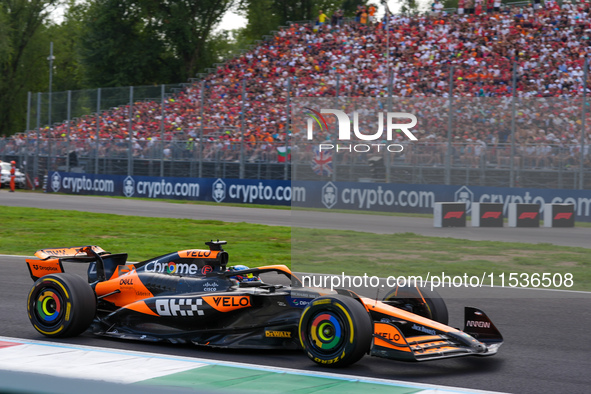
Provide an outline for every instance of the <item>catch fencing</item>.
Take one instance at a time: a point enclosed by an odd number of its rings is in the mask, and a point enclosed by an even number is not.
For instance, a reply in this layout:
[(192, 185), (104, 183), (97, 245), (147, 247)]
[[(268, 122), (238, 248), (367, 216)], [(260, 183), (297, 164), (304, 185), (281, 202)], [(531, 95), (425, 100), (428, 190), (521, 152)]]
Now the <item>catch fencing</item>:
[[(284, 86), (269, 89), (277, 94), (268, 96), (252, 81), (233, 81), (233, 90), (241, 94), (229, 99), (221, 93), (228, 89), (205, 80), (195, 80), (187, 84), (101, 89), (73, 92), (29, 94), (27, 132), (0, 139), (0, 160), (15, 160), (31, 179), (40, 179), (53, 170), (94, 174), (287, 180), (302, 180), (370, 182), (576, 189), (591, 189), (591, 158), (586, 125), (589, 121), (589, 105), (585, 96), (569, 98), (527, 97), (383, 97), (369, 107), (365, 104), (364, 111), (375, 112), (361, 123), (363, 133), (375, 130), (376, 112), (394, 110), (415, 114), (419, 122), (413, 131), (418, 141), (397, 140), (403, 148), (400, 152), (335, 150), (323, 156), (317, 153), (318, 142), (306, 138), (306, 120), (302, 108), (311, 105), (317, 108), (347, 108), (350, 114), (363, 98), (350, 96), (358, 90), (352, 80), (341, 80), (338, 74), (327, 78), (326, 84), (335, 87), (336, 97), (323, 97), (319, 103), (303, 96), (288, 77)], [(325, 142), (337, 142), (334, 126), (325, 135)], [(387, 92), (395, 91), (394, 81), (389, 77)], [(514, 71), (513, 86), (517, 77)]]

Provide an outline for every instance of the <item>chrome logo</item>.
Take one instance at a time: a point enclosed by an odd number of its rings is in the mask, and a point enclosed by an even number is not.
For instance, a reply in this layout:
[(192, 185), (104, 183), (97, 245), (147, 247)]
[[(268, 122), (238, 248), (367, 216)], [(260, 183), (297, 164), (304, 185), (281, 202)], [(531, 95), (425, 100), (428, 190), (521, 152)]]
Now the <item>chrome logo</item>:
[(169, 262), (167, 266), (166, 271), (167, 273), (172, 274), (176, 272), (177, 270), (177, 266), (175, 262)]

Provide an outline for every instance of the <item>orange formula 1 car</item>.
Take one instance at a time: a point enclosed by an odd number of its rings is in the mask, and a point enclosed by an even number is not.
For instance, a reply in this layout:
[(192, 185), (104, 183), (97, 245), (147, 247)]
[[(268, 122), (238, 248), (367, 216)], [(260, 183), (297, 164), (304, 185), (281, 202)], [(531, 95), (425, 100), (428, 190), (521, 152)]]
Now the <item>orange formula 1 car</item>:
[[(342, 289), (334, 290), (304, 287), (286, 266), (280, 265), (253, 268), (228, 266), (228, 254), (222, 247), (226, 241), (206, 242), (210, 249), (183, 250), (133, 264), (127, 262), (127, 254), (111, 254), (96, 246), (47, 249), (36, 251), (36, 259), (27, 259), (28, 268), (35, 283), (28, 296), (28, 316), (35, 329), (47, 337), (77, 336), (89, 328), (97, 335), (148, 341), (164, 341), (230, 348), (303, 348), (308, 357), (318, 364), (330, 366), (345, 366), (355, 362), (368, 353), (373, 356), (406, 361), (421, 361), (469, 355), (488, 356), (496, 354), (503, 341), (501, 334), (481, 309), (466, 307), (464, 331), (447, 326), (447, 307), (437, 293), (425, 288), (410, 286), (392, 289), (382, 301), (361, 297), (351, 291)], [(63, 271), (63, 262), (88, 263), (88, 280)], [(259, 277), (277, 273), (290, 279), (282, 284), (270, 284)]]

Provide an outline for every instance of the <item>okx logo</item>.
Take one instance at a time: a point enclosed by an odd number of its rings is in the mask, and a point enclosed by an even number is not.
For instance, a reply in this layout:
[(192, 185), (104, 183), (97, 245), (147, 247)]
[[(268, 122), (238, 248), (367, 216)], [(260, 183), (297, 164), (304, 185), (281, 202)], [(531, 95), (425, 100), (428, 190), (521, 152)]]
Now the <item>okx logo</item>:
[[(384, 122), (384, 112), (378, 112), (377, 117), (377, 125), (378, 129), (372, 134), (365, 134), (360, 131), (359, 123), (359, 111), (353, 111), (353, 122), (344, 111), (333, 109), (321, 109), (320, 112), (304, 106), (306, 116), (310, 116), (307, 120), (307, 140), (313, 140), (315, 125), (322, 132), (328, 132), (328, 124), (326, 119), (322, 114), (329, 114), (336, 117), (338, 130), (338, 142), (351, 142), (354, 135), (357, 140), (372, 142), (371, 144), (366, 143), (356, 144), (323, 143), (319, 144), (319, 151), (330, 150), (354, 152), (368, 152), (374, 150), (379, 153), (386, 150), (390, 152), (402, 152), (403, 146), (399, 144), (392, 144), (378, 143), (378, 140), (384, 140), (384, 123), (386, 136), (385, 140), (389, 142), (396, 138), (395, 133), (401, 132), (411, 141), (418, 140), (410, 130), (416, 125), (418, 121), (415, 115), (403, 112), (388, 112), (386, 115), (386, 121)], [(400, 123), (404, 119), (410, 119), (410, 123), (406, 122)], [(351, 131), (351, 124), (353, 126), (353, 136)]]
[(218, 178), (213, 184), (212, 187), (212, 196), (214, 200), (215, 201), (219, 203), (220, 202), (224, 200), (226, 196), (226, 186), (225, 182), (221, 179)]
[(322, 191), (322, 203), (326, 208), (330, 209), (337, 203), (338, 189), (332, 182), (329, 182), (323, 186)]
[(131, 197), (134, 195), (135, 191), (135, 181), (132, 176), (128, 176), (124, 179), (123, 186), (123, 194), (127, 197)]
[(462, 202), (466, 204), (466, 213), (470, 213), (471, 211), (471, 206), (474, 200), (474, 194), (470, 189), (465, 186), (462, 186), (461, 188), (456, 191), (454, 195), (456, 203), (457, 202)]
[(51, 186), (53, 191), (58, 193), (61, 187), (61, 176), (58, 172), (54, 172), (51, 178)]

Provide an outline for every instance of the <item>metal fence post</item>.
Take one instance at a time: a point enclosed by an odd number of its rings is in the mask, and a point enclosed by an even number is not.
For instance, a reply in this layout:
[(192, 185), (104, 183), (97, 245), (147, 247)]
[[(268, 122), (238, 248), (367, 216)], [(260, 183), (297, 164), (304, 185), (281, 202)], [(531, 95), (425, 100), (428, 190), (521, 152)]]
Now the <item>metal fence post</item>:
[(133, 145), (132, 140), (133, 132), (132, 134), (133, 116), (133, 86), (130, 86), (129, 97), (129, 110), (128, 133), (128, 140), (129, 138), (128, 145), (128, 175), (133, 175), (133, 156), (132, 147)]
[(32, 95), (30, 91), (27, 94), (27, 110), (26, 127), (26, 131), (29, 131), (30, 129), (30, 111)]
[(66, 136), (66, 150), (65, 148), (66, 156), (66, 168), (69, 173), (70, 169), (70, 133), (71, 111), (71, 90), (67, 90), (67, 113)]
[[(392, 83), (393, 85), (393, 72), (388, 67), (388, 84), (387, 89), (388, 93), (387, 102), (387, 112), (392, 112), (392, 102), (393, 98), (392, 96), (393, 88)], [(385, 182), (389, 184), (391, 176), (391, 171), (390, 160), (391, 156), (386, 148), (383, 154), (385, 157), (384, 163), (385, 167)], [(387, 58), (387, 62), (389, 62), (389, 58)]]
[[(37, 97), (37, 123), (36, 132), (35, 153), (34, 166), (33, 175), (35, 179), (38, 175), (39, 155), (39, 145), (40, 135), (40, 131), (41, 99), (41, 94), (42, 93), (38, 92)], [(33, 181), (33, 189), (35, 189), (34, 183)]]
[(204, 139), (203, 141), (204, 135), (204, 115), (205, 93), (205, 81), (203, 80), (201, 81), (200, 104), (201, 105), (200, 112), (200, 118), (201, 124), (200, 122), (199, 139), (199, 164), (198, 175), (201, 179), (203, 175), (203, 155)]
[(53, 68), (53, 60), (54, 62), (55, 58), (53, 55), (53, 42), (50, 42), (50, 54), (48, 58), (47, 59), (49, 62), (49, 86), (48, 109), (48, 125), (51, 129), (52, 117), (52, 90)]
[(447, 143), (447, 150), (445, 158), (445, 184), (450, 186), (451, 182), (451, 168), (452, 142), (453, 112), (453, 91), (454, 83), (453, 79), (454, 73), (454, 66), (450, 64), (449, 79), (449, 97), (448, 120)]
[[(387, 85), (388, 93), (388, 112), (392, 111), (391, 104), (392, 106), (393, 83), (393, 73), (390, 67), (390, 32), (389, 23), (390, 17), (389, 13), (389, 9), (386, 5), (385, 15), (386, 21), (385, 25), (386, 29), (386, 41), (387, 39), (386, 48), (386, 66), (388, 82), (388, 87)], [(390, 182), (391, 173), (390, 164), (390, 155), (387, 149), (384, 153), (385, 157), (386, 177), (385, 182), (388, 183)]]
[(284, 164), (284, 180), (288, 179), (289, 166), (290, 148), (289, 144), (290, 140), (289, 133), (290, 135), (291, 117), (290, 101), (291, 91), (291, 79), (289, 76), (287, 79), (287, 86), (286, 109), (286, 119), (285, 138), (284, 143), (286, 151), (285, 154), (286, 154)]
[[(334, 146), (337, 147), (337, 148), (332, 156), (332, 180), (334, 183), (337, 179), (337, 166), (338, 144), (338, 138), (336, 134), (334, 136)], [(339, 100), (340, 82), (340, 74), (336, 74), (336, 84), (335, 103), (336, 101), (335, 107), (339, 108), (338, 107)]]
[(100, 123), (101, 117), (100, 113), (101, 107), (101, 88), (97, 88), (97, 104), (96, 127), (96, 137), (95, 142), (96, 146), (95, 153), (95, 174), (99, 174), (98, 167), (99, 169), (99, 153)]
[(579, 189), (584, 189), (584, 174), (585, 142), (586, 110), (586, 97), (587, 83), (589, 64), (589, 58), (585, 57), (584, 67), (583, 86), (583, 93), (582, 116), (582, 124), (580, 144), (580, 162), (579, 185)]
[(246, 93), (245, 80), (242, 80), (242, 94), (241, 117), (241, 128), (240, 151), (240, 157), (239, 176), (240, 180), (244, 178), (245, 167), (244, 156), (244, 145), (245, 123), (245, 112), (246, 108), (245, 105), (246, 97)]
[(164, 178), (164, 151), (165, 147), (164, 142), (164, 128), (165, 106), (165, 86), (163, 83), (161, 86), (161, 111), (160, 134), (160, 148), (161, 146), (160, 153), (161, 157), (160, 164), (160, 176)]
[(516, 74), (517, 62), (515, 61), (513, 62), (512, 85), (512, 103), (511, 134), (511, 143), (510, 166), (510, 187), (515, 187), (515, 164), (514, 166), (515, 158), (515, 141), (516, 115), (515, 111), (516, 89)]

